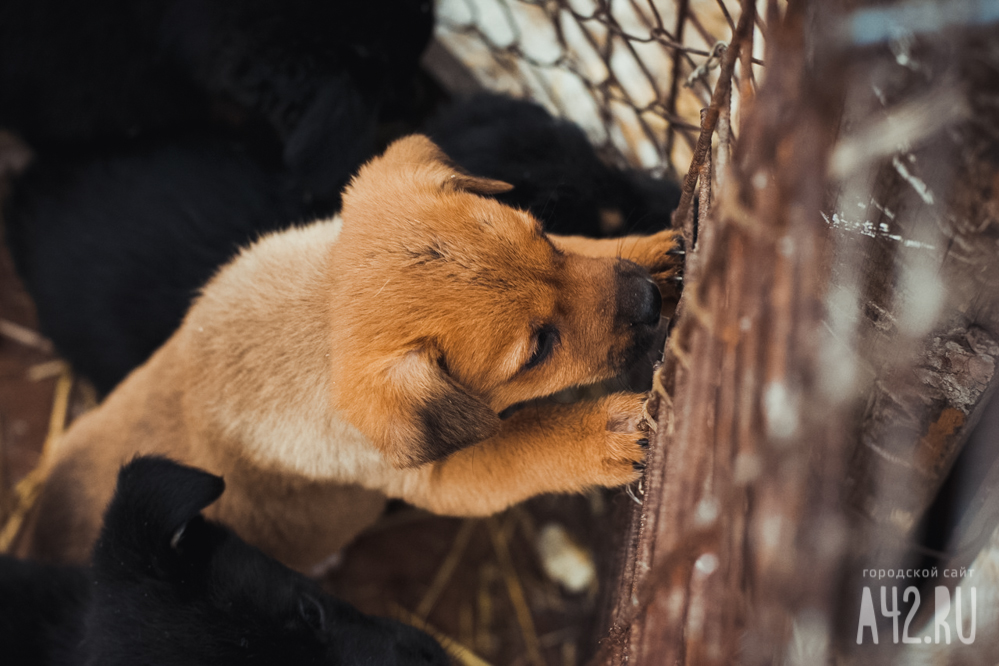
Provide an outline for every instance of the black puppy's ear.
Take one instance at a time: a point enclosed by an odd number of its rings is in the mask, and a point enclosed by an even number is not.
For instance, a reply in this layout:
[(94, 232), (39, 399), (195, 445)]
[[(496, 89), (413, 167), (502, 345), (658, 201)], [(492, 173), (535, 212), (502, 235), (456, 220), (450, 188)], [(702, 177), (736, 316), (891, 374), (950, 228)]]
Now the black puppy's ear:
[(318, 634), (324, 634), (327, 629), (327, 620), (325, 610), (321, 601), (309, 593), (303, 592), (298, 600), (298, 612), (303, 621)]
[(115, 494), (105, 514), (103, 527), (94, 551), (94, 566), (99, 571), (125, 573), (161, 573), (171, 553), (177, 551), (189, 523), (222, 494), (225, 484), (221, 477), (159, 457), (138, 457), (120, 470)]

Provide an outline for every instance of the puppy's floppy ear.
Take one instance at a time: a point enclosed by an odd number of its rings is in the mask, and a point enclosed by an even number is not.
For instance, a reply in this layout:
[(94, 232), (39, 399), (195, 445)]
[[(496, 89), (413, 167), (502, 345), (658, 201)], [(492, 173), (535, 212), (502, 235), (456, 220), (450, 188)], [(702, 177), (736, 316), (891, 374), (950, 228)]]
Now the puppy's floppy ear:
[(428, 350), (408, 352), (420, 360), (409, 371), (419, 383), (421, 390), (415, 397), (410, 418), (415, 424), (417, 433), (416, 448), (410, 452), (416, 464), (441, 459), (456, 451), (483, 440), (496, 433), (501, 425), (497, 414), (480, 399), (474, 396), (456, 382), (448, 372), (443, 357)]
[(442, 459), (459, 450), (488, 438), (497, 432), (500, 426), (500, 418), (486, 403), (463, 387), (449, 374), (440, 354), (430, 345), (424, 345), (406, 352), (390, 360), (378, 370), (344, 373), (351, 377), (366, 377), (365, 386), (341, 392), (338, 406), (348, 417), (397, 468), (412, 467)]
[(514, 186), (508, 183), (498, 180), (488, 178), (478, 177), (463, 173), (456, 170), (444, 184), (450, 186), (456, 189), (478, 194), (490, 195), (511, 191)]
[(171, 567), (170, 559), (175, 559), (178, 543), (190, 524), (196, 523), (204, 527), (200, 512), (221, 496), (225, 486), (223, 479), (202, 470), (184, 466), (162, 457), (145, 456), (137, 458), (120, 469), (115, 493), (104, 516), (104, 524), (94, 551), (94, 565), (98, 575), (137, 575), (141, 573), (165, 574)]

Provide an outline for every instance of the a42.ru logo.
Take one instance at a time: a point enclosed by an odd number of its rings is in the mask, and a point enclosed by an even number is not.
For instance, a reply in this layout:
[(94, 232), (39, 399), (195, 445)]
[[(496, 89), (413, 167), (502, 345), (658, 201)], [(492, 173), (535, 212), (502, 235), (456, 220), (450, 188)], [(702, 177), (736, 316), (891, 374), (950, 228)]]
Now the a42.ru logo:
[[(910, 635), (910, 625), (920, 606), (920, 593), (916, 587), (910, 585), (902, 594), (902, 604), (911, 604), (901, 631), (901, 642), (906, 644), (935, 643), (952, 644), (952, 627), (956, 638), (966, 645), (974, 642), (976, 629), (976, 587), (971, 587), (968, 601), (962, 599), (962, 587), (954, 588), (954, 604), (951, 603), (951, 589), (942, 585), (934, 588), (934, 612), (931, 632), (929, 626), (924, 627), (925, 632), (922, 637)], [(877, 645), (879, 638), (873, 596), (870, 587), (864, 586), (862, 594), (856, 644), (862, 644), (866, 636), (870, 636)], [(900, 642), (899, 622), (902, 612), (898, 602), (898, 587), (880, 586), (880, 604), (881, 616), (892, 619), (892, 640), (896, 645)], [(950, 620), (953, 615), (953, 627)], [(965, 604), (971, 607), (966, 609)]]

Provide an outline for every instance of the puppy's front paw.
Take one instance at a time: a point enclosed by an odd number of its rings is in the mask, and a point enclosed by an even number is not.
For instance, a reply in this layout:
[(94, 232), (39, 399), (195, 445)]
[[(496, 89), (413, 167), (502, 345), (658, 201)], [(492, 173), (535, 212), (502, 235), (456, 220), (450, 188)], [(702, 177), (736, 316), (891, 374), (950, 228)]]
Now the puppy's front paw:
[(682, 284), (682, 272), (685, 255), (683, 238), (681, 232), (671, 229), (667, 229), (650, 236), (646, 237), (642, 252), (642, 264), (651, 274), (653, 278), (661, 288), (675, 289)]
[(603, 445), (600, 455), (600, 485), (611, 487), (628, 484), (641, 477), (649, 441), (649, 434), (644, 424), (643, 409), (647, 396), (643, 394), (621, 392), (610, 395), (600, 400), (606, 414), (606, 426)]

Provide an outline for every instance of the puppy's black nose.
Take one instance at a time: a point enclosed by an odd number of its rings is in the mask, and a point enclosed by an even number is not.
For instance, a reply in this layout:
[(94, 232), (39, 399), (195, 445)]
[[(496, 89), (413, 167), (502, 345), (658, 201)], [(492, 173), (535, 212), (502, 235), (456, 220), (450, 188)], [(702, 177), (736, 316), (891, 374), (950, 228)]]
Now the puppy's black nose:
[(661, 294), (658, 287), (650, 278), (639, 284), (638, 288), (639, 296), (639, 304), (636, 310), (634, 322), (652, 326), (658, 324), (661, 315), (662, 299)]
[(617, 293), (618, 298), (617, 313), (619, 321), (625, 322), (629, 324), (640, 324), (654, 327), (660, 321), (662, 299), (658, 286), (654, 283), (646, 270), (634, 263), (626, 260), (620, 260), (616, 268), (618, 276)]

